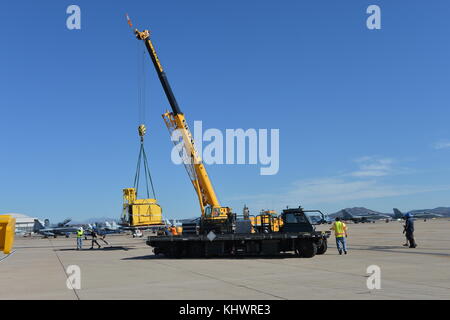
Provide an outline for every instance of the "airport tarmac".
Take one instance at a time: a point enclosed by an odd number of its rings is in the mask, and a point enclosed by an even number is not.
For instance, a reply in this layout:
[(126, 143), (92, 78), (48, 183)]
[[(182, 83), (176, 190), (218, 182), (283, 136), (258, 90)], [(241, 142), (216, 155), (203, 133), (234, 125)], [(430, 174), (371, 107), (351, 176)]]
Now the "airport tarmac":
[[(310, 259), (293, 257), (285, 258), (168, 259), (154, 256), (150, 247), (146, 246), (144, 238), (133, 239), (130, 235), (110, 235), (107, 239), (111, 246), (103, 249), (88, 250), (91, 241), (84, 241), (84, 250), (76, 252), (76, 238), (43, 239), (38, 237), (30, 238), (16, 237), (14, 251), (10, 256), (0, 255), (0, 299), (234, 299), (238, 300), (253, 299), (450, 299), (450, 219), (446, 218), (424, 222), (416, 221), (416, 239), (419, 247), (412, 249), (401, 246), (405, 241), (402, 231), (402, 223), (395, 221), (388, 223), (349, 224), (349, 254), (339, 256), (332, 238), (329, 244), (328, 252)], [(68, 289), (66, 285), (67, 276), (65, 271), (69, 265), (78, 265), (81, 271), (81, 289)], [(366, 283), (368, 278), (367, 269), (372, 264), (381, 268), (381, 289), (369, 290)]]

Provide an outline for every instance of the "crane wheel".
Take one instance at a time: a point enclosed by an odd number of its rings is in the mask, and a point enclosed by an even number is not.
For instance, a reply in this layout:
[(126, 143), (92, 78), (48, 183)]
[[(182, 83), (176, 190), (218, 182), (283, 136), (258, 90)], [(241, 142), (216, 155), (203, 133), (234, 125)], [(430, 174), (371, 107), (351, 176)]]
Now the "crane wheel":
[(299, 248), (298, 252), (300, 257), (306, 258), (310, 258), (314, 257), (317, 253), (317, 245), (314, 241), (307, 239), (303, 240), (300, 240), (299, 243)]
[(322, 239), (321, 243), (317, 248), (317, 254), (319, 255), (324, 254), (327, 250), (327, 239), (325, 238), (326, 239)]

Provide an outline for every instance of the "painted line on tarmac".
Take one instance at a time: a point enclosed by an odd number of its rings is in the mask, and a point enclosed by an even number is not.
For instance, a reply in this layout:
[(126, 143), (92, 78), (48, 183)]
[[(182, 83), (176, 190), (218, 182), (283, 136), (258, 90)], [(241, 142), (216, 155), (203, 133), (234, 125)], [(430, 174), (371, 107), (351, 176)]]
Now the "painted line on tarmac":
[(12, 255), (17, 251), (15, 250), (13, 250), (13, 251), (0, 259), (0, 262), (4, 260)]
[[(68, 279), (68, 275), (67, 275), (65, 267), (63, 263), (53, 245), (52, 241), (49, 239), (48, 239), (53, 248), (54, 248), (53, 251), (55, 254), (60, 264), (63, 269), (64, 274), (66, 277), (66, 279)], [(72, 289), (77, 299), (77, 300), (81, 300), (76, 290), (72, 286)]]

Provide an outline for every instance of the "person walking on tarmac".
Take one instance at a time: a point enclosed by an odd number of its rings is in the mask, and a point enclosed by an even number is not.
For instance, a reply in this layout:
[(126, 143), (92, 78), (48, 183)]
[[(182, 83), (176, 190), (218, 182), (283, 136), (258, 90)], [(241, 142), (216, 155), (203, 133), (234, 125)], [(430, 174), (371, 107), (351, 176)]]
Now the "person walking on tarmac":
[(97, 241), (97, 234), (94, 228), (93, 230), (92, 228), (91, 233), (92, 239), (91, 248), (89, 249), (93, 249), (94, 243), (99, 247), (97, 248), (101, 248), (101, 247)]
[(404, 217), (405, 221), (405, 223), (403, 233), (405, 234), (406, 238), (406, 242), (403, 246), (408, 246), (408, 241), (409, 243), (409, 248), (415, 248), (418, 246), (417, 245), (414, 238), (414, 221), (412, 216), (410, 213), (406, 213)]
[(345, 254), (347, 254), (346, 237), (347, 239), (347, 227), (345, 223), (339, 220), (342, 220), (338, 217), (336, 217), (335, 221), (332, 226), (330, 230), (334, 230), (335, 234), (337, 248), (340, 255), (342, 255), (342, 251)]
[(83, 236), (84, 232), (82, 227), (81, 227), (77, 229), (77, 250), (82, 250), (82, 248)]

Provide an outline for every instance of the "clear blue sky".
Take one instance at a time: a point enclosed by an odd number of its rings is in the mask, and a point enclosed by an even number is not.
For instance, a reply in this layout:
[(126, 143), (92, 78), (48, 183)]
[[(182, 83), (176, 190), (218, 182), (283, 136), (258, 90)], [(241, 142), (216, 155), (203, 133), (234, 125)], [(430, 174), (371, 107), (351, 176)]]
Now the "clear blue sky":
[[(395, 1), (366, 0), (226, 1), (27, 1), (1, 1), (0, 8), (0, 36), (2, 40), (0, 83), (0, 149), (0, 212), (20, 212), (54, 221), (68, 217), (79, 220), (91, 217), (117, 217), (121, 214), (122, 188), (132, 186), (139, 145), (136, 129), (139, 123), (137, 98), (138, 78), (138, 58), (144, 45), (133, 38), (124, 17), (127, 11), (138, 28), (151, 28), (155, 45), (181, 107), (191, 125), (194, 120), (202, 120), (204, 128), (280, 128), (280, 172), (273, 176), (259, 176), (259, 165), (213, 165), (207, 167), (222, 204), (230, 206), (240, 213), (246, 203), (254, 214), (263, 208), (280, 209), (286, 205), (299, 205), (334, 212), (344, 207), (363, 206), (389, 213), (394, 206), (404, 210), (450, 205), (450, 108), (450, 47), (448, 37), (450, 29), (450, 4), (447, 0)], [(168, 218), (194, 217), (200, 214), (194, 191), (183, 168), (170, 162), (171, 142), (160, 115), (169, 106), (148, 58), (146, 64), (148, 134), (146, 145), (159, 202)], [(369, 31), (366, 27), (366, 8), (371, 4), (380, 5), (382, 12), (382, 30)], [(71, 3), (81, 6), (81, 30), (66, 29), (66, 9)]]

